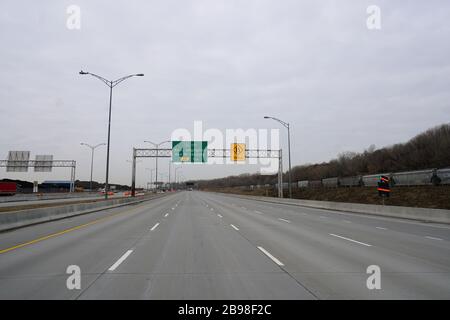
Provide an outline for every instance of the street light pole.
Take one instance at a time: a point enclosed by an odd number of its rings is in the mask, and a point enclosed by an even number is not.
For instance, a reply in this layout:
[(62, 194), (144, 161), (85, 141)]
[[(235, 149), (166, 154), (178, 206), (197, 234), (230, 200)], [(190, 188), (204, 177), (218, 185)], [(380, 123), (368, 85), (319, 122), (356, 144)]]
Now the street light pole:
[(145, 169), (149, 171), (150, 171), (150, 185), (153, 185), (153, 171), (155, 171), (155, 169), (147, 168)]
[[(274, 117), (264, 116), (265, 119), (272, 119), (278, 122), (288, 129), (288, 152), (289, 172), (288, 177), (289, 185), (289, 197), (292, 198), (292, 193), (291, 174), (291, 159), (290, 140), (290, 124)], [(283, 190), (283, 186), (281, 186), (281, 190)]]
[(169, 190), (171, 190), (171, 162), (169, 158), (169, 165), (168, 176)]
[(170, 140), (168, 140), (158, 143), (159, 144), (146, 140), (145, 143), (148, 143), (153, 144), (156, 148), (156, 156), (155, 163), (156, 175), (156, 179), (155, 184), (157, 189), (158, 187), (158, 154), (158, 150), (159, 146), (165, 143), (170, 142)]
[(83, 142), (79, 144), (82, 145), (89, 147), (91, 150), (91, 164), (90, 181), (90, 191), (92, 192), (93, 173), (93, 168), (94, 154), (94, 150), (98, 147), (99, 147), (106, 144), (105, 143), (101, 143), (97, 145), (93, 146), (89, 145), (90, 144), (84, 143)]
[(175, 167), (174, 172), (175, 183), (178, 187), (177, 176), (177, 170), (182, 168), (180, 167)]
[(107, 150), (107, 157), (106, 168), (105, 191), (105, 199), (108, 199), (109, 183), (109, 168), (110, 148), (110, 134), (111, 122), (112, 100), (112, 89), (117, 85), (123, 81), (129, 78), (136, 76), (145, 76), (142, 73), (138, 74), (134, 74), (123, 77), (116, 80), (109, 80), (105, 78), (95, 74), (81, 70), (79, 73), (81, 75), (90, 75), (100, 80), (107, 85), (110, 89), (109, 113), (108, 120), (108, 127)]

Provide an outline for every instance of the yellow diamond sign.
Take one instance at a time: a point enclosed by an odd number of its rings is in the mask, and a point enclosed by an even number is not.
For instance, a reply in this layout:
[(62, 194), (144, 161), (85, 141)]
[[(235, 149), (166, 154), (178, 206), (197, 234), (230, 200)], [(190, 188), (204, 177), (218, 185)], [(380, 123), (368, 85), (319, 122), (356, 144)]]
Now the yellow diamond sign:
[(231, 151), (230, 156), (232, 161), (245, 161), (245, 155), (246, 147), (244, 143), (232, 143), (231, 146)]

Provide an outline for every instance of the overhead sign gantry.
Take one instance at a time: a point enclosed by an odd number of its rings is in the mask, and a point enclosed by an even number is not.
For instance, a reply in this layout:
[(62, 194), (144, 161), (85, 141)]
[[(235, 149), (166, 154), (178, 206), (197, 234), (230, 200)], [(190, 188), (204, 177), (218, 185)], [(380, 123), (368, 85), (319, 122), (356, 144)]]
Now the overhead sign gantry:
[(10, 151), (8, 155), (8, 160), (0, 160), (0, 167), (6, 167), (7, 172), (28, 172), (28, 167), (34, 168), (34, 172), (51, 172), (52, 168), (59, 167), (64, 167), (71, 168), (71, 181), (70, 192), (74, 192), (75, 188), (75, 181), (76, 161), (72, 160), (53, 160), (53, 155), (36, 155), (35, 160), (29, 160), (30, 156), (30, 151)]
[(208, 158), (228, 158), (234, 161), (244, 161), (251, 158), (271, 158), (278, 159), (278, 197), (283, 198), (283, 181), (282, 176), (283, 172), (282, 163), (282, 150), (258, 149), (247, 149), (244, 143), (232, 143), (230, 149), (207, 149), (207, 141), (172, 141), (172, 149), (164, 148), (133, 148), (132, 179), (132, 196), (135, 196), (136, 174), (136, 158), (151, 158), (155, 157), (172, 158), (172, 162), (187, 163), (206, 163)]

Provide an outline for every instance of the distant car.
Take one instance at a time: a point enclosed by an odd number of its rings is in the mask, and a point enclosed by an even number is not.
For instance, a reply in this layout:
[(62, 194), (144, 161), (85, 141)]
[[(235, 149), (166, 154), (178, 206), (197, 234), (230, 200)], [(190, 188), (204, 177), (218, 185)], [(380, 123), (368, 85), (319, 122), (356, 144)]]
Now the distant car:
[[(104, 195), (105, 193), (105, 189), (102, 189), (100, 193), (100, 194)], [(114, 192), (110, 191), (108, 191), (108, 195), (114, 195)]]
[(191, 188), (189, 188), (188, 191), (193, 191), (193, 189)]

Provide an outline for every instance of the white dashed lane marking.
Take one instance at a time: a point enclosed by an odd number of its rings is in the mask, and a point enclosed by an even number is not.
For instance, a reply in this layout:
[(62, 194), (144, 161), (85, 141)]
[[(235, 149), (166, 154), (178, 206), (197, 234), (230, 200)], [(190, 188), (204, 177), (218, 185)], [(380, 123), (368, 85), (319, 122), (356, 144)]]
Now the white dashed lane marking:
[(108, 270), (110, 271), (114, 271), (129, 255), (133, 252), (133, 250), (129, 250), (119, 258)]
[(260, 250), (273, 261), (278, 265), (280, 266), (284, 266), (284, 265), (280, 260), (275, 257), (262, 247), (260, 246), (258, 246), (259, 251)]
[(435, 237), (428, 236), (424, 237), (428, 239), (442, 241), (443, 239)]
[(371, 247), (372, 245), (358, 241), (348, 238), (334, 234), (332, 234), (330, 233), (329, 235), (339, 238), (349, 241), (360, 244), (366, 246)]

